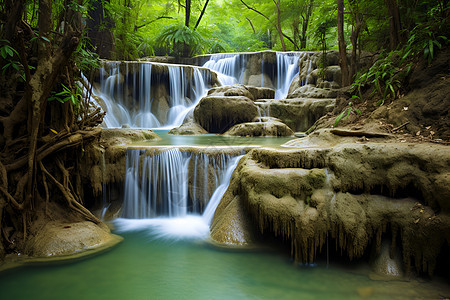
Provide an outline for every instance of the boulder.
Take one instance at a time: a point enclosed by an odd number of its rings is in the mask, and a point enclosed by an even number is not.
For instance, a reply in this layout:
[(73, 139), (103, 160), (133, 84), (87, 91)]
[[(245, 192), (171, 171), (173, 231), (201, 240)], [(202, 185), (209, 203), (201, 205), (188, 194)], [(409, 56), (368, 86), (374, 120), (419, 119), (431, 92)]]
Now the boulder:
[(105, 225), (101, 227), (89, 221), (63, 223), (59, 221), (51, 221), (46, 223), (26, 245), (26, 254), (35, 257), (59, 257), (79, 255), (85, 252), (90, 252), (112, 246), (123, 239), (111, 234), (109, 230)]
[(180, 127), (176, 128), (173, 129), (168, 132), (169, 134), (178, 135), (198, 135), (205, 134), (208, 132), (198, 124), (192, 121), (191, 121), (181, 125)]
[(253, 96), (255, 100), (262, 99), (274, 99), (275, 95), (275, 90), (271, 88), (261, 87), (247, 86), (247, 88)]
[(208, 91), (208, 95), (221, 96), (243, 96), (253, 100), (257, 99), (254, 96), (247, 87), (241, 84), (236, 84), (234, 85), (221, 86), (219, 87), (213, 88)]
[(201, 99), (194, 111), (194, 121), (197, 123), (210, 133), (223, 133), (233, 126), (237, 124), (251, 121), (258, 116), (258, 109), (252, 100), (244, 96), (221, 96), (211, 95)]
[(325, 115), (333, 110), (336, 100), (331, 98), (331, 99), (324, 98), (324, 99), (298, 98), (294, 99), (280, 99), (272, 100), (264, 105), (268, 105), (268, 109), (266, 108), (270, 115), (271, 116), (279, 119), (293, 130), (296, 131), (305, 131), (311, 127), (319, 118)]
[(224, 133), (224, 135), (233, 136), (286, 136), (293, 136), (294, 132), (285, 124), (275, 119), (270, 119), (264, 122), (253, 122), (237, 124)]

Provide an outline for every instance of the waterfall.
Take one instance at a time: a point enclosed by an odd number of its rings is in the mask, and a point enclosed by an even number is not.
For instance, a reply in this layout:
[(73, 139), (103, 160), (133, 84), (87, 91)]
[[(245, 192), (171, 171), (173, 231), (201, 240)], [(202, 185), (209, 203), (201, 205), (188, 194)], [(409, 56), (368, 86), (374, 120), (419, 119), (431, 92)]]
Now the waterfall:
[(127, 150), (127, 159), (124, 198), (124, 204), (121, 217), (133, 219), (151, 218), (160, 216), (171, 217), (177, 217), (184, 216), (190, 213), (198, 214), (202, 212), (202, 207), (207, 205), (210, 195), (209, 190), (213, 191), (225, 181), (226, 171), (232, 161), (232, 156), (223, 153), (213, 156), (202, 153), (196, 154), (181, 151), (174, 148), (158, 152), (152, 149), (153, 153), (149, 153), (144, 150)]
[[(185, 117), (195, 106), (202, 97), (206, 95), (211, 74), (206, 70), (201, 70), (197, 67), (137, 62), (127, 63), (111, 62), (103, 65), (100, 69), (100, 91), (93, 91), (94, 95), (102, 99), (101, 104), (107, 113), (104, 119), (105, 126), (109, 128), (117, 128), (127, 124), (132, 128), (171, 128), (181, 125)], [(158, 65), (157, 72), (152, 71), (152, 65)], [(166, 85), (168, 90), (162, 94), (161, 90), (166, 90)], [(164, 76), (164, 68), (168, 74)]]
[(210, 60), (205, 63), (202, 67), (208, 68), (217, 72), (219, 81), (223, 85), (230, 85), (240, 83), (242, 83), (245, 70), (245, 56), (241, 54), (236, 54), (224, 53), (222, 54), (215, 54), (211, 55)]
[(227, 189), (230, 183), (232, 174), (242, 156), (234, 157), (230, 162), (223, 179), (221, 184), (217, 187), (208, 204), (202, 216), (207, 224), (211, 224), (215, 211)]
[[(230, 182), (232, 174), (242, 155), (233, 157), (224, 153), (214, 157), (203, 154), (194, 154), (180, 151), (176, 149), (171, 149), (152, 155), (146, 155), (145, 150), (127, 150), (127, 170), (125, 187), (126, 193), (122, 217), (113, 221), (118, 232), (131, 231), (148, 231), (151, 236), (172, 240), (187, 239), (206, 239), (209, 235), (209, 226), (212, 220), (214, 213)], [(190, 160), (194, 161), (196, 169), (193, 175), (198, 176), (206, 176), (213, 169), (219, 176), (214, 175), (214, 191), (202, 215), (198, 215), (198, 211), (190, 212), (185, 201), (188, 197), (187, 176), (191, 176), (188, 170), (188, 165)], [(164, 204), (157, 202), (166, 200), (157, 196), (161, 194), (174, 196), (166, 199), (168, 203)], [(171, 206), (173, 215), (169, 216), (164, 211)], [(165, 209), (157, 209), (162, 205)], [(173, 180), (173, 184), (167, 182)], [(174, 204), (179, 206), (173, 208)]]
[(298, 53), (282, 53), (276, 52), (277, 66), (277, 81), (275, 93), (275, 99), (283, 99), (287, 96), (289, 89), (291, 83), (295, 76), (299, 73), (299, 69), (298, 62), (300, 57)]

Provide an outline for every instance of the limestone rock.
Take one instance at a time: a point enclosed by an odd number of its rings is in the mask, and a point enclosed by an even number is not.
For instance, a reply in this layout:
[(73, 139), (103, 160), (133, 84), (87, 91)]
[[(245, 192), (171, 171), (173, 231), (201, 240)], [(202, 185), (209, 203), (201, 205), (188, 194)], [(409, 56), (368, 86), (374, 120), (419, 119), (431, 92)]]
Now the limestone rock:
[(269, 76), (267, 74), (263, 73), (264, 74), (256, 75), (250, 75), (248, 81), (247, 85), (251, 86), (260, 87), (264, 87), (273, 89), (274, 87), (273, 83)]
[(379, 278), (382, 279), (391, 279), (395, 278), (402, 279), (403, 275), (401, 256), (398, 249), (393, 253), (393, 257), (391, 257), (390, 252), (390, 241), (386, 240), (383, 240), (379, 249), (379, 253), (374, 252), (370, 262), (371, 268), (374, 273), (371, 277), (373, 279)]
[[(255, 228), (261, 232), (290, 241), (294, 260), (301, 262), (313, 262), (329, 236), (334, 239), (339, 251), (351, 258), (359, 258), (368, 253), (370, 244), (380, 247), (383, 236), (389, 238), (401, 248), (405, 273), (410, 272), (412, 260), (418, 271), (432, 273), (445, 243), (450, 243), (449, 166), (450, 150), (445, 146), (430, 144), (420, 144), (410, 145), (396, 142), (358, 144), (353, 142), (332, 147), (324, 146), (319, 142), (313, 147), (284, 149), (260, 148), (254, 149), (242, 159), (235, 171), (231, 199), (242, 202), (241, 206), (245, 214), (250, 214)], [(392, 231), (385, 235), (386, 228)], [(345, 137), (349, 142), (351, 137)]]
[(128, 144), (139, 141), (155, 140), (159, 140), (161, 138), (155, 133), (149, 129), (141, 129), (119, 128), (104, 128), (101, 132), (101, 140), (102, 144), (106, 147), (117, 145), (121, 145)]
[(337, 91), (335, 90), (322, 89), (311, 85), (307, 85), (296, 88), (292, 93), (288, 94), (287, 98), (299, 98), (303, 97), (308, 98), (336, 98), (337, 96)]
[(208, 95), (219, 96), (243, 96), (253, 100), (257, 99), (254, 96), (247, 87), (241, 84), (236, 84), (234, 85), (221, 86), (219, 87), (213, 88), (208, 91)]
[(298, 98), (294, 99), (279, 99), (266, 102), (268, 107), (266, 108), (271, 116), (279, 119), (293, 130), (296, 131), (305, 131), (313, 125), (315, 121), (333, 110), (336, 100), (324, 98), (324, 99)]
[(271, 88), (262, 87), (246, 86), (247, 88), (253, 96), (255, 100), (262, 99), (274, 99), (275, 95), (275, 90)]
[(121, 238), (111, 234), (106, 227), (100, 227), (89, 221), (70, 223), (63, 223), (56, 221), (52, 221), (45, 224), (45, 226), (39, 230), (32, 240), (28, 244), (26, 248), (27, 254), (34, 257), (43, 257), (66, 256), (74, 255), (84, 251), (93, 250), (117, 243)]
[(240, 123), (249, 122), (259, 115), (255, 103), (247, 97), (243, 96), (221, 96), (211, 95), (201, 99), (201, 100), (194, 110), (194, 120), (207, 131), (211, 133), (223, 133), (234, 125)]
[(277, 120), (270, 119), (264, 122), (253, 122), (237, 124), (224, 133), (224, 135), (237, 136), (292, 136), (294, 133), (287, 125)]
[(178, 135), (198, 135), (205, 134), (208, 132), (198, 124), (194, 122), (191, 121), (183, 124), (179, 127), (173, 129), (169, 131), (169, 134)]

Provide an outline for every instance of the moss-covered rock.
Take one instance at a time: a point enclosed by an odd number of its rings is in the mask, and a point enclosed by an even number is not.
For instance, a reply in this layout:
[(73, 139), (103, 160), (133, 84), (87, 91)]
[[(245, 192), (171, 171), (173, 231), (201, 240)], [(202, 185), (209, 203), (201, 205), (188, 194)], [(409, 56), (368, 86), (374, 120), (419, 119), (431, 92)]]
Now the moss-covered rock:
[[(233, 194), (227, 197), (239, 202), (234, 205), (244, 207), (244, 213), (251, 216), (253, 227), (262, 233), (280, 237), (291, 242), (292, 255), (296, 261), (313, 262), (327, 241), (337, 245), (338, 249), (351, 259), (361, 257), (370, 252), (370, 246), (375, 245), (378, 254), (383, 237), (390, 237), (394, 246), (401, 250), (404, 267), (407, 273), (414, 267), (420, 272), (432, 273), (445, 243), (450, 243), (450, 184), (448, 172), (450, 165), (450, 151), (449, 147), (432, 144), (420, 144), (412, 145), (392, 142), (384, 144), (371, 143), (359, 144), (354, 142), (331, 147), (312, 147), (285, 149), (258, 148), (253, 150), (241, 160), (235, 172)], [(225, 222), (217, 212), (212, 224)]]
[(225, 135), (234, 136), (293, 136), (294, 132), (285, 124), (277, 120), (269, 119), (268, 121), (262, 122), (255, 122), (243, 123), (235, 125), (223, 134)]
[(194, 110), (194, 120), (207, 131), (211, 133), (223, 133), (236, 124), (253, 121), (251, 120), (258, 116), (258, 111), (256, 106), (252, 100), (244, 96), (221, 96), (211, 95), (201, 99), (201, 100)]

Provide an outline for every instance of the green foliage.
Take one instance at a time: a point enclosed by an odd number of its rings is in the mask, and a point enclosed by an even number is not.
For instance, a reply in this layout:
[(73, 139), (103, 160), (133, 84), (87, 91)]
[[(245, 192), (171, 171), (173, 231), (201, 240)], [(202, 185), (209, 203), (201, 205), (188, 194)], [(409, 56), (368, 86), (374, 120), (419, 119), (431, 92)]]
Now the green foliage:
[(181, 23), (174, 23), (163, 28), (163, 29), (156, 39), (156, 44), (160, 47), (164, 47), (168, 49), (170, 53), (167, 53), (178, 57), (183, 56), (191, 56), (202, 53), (203, 49), (207, 48), (208, 41), (204, 39), (202, 35)]
[(52, 92), (52, 94), (48, 101), (57, 101), (61, 103), (66, 103), (64, 102), (70, 101), (74, 106), (77, 110), (79, 108), (83, 99), (83, 97), (81, 93), (81, 89), (77, 84), (74, 92), (66, 86), (62, 84), (61, 83), (62, 91), (58, 92)]
[(100, 67), (100, 64), (99, 55), (87, 49), (87, 45), (88, 41), (84, 39), (79, 44), (76, 50), (73, 55), (74, 61), (77, 66), (81, 71), (86, 72)]
[[(334, 127), (338, 127), (337, 126), (341, 120), (345, 120), (349, 117), (352, 112), (354, 112), (359, 115), (361, 115), (361, 111), (358, 109), (353, 107), (353, 102), (349, 102), (348, 105), (348, 107), (343, 110), (337, 117), (334, 124)], [(358, 98), (356, 97), (352, 97), (352, 99)]]
[(6, 40), (0, 40), (1, 43), (4, 43), (4, 45), (0, 47), (0, 55), (5, 62), (5, 63), (2, 67), (2, 75), (4, 76), (9, 69), (12, 69), (20, 73), (20, 78), (24, 81), (25, 81), (25, 77), (22, 64), (14, 58), (19, 56), (18, 52), (12, 47), (10, 46), (10, 42)]
[(383, 105), (388, 98), (395, 100), (402, 86), (402, 82), (410, 72), (411, 70), (412, 63), (406, 63), (410, 56), (411, 52), (405, 48), (403, 51), (394, 51), (390, 52), (385, 55), (381, 54), (378, 60), (371, 66), (367, 72), (357, 75), (352, 87), (353, 91), (358, 91), (358, 97), (362, 97), (362, 88), (369, 86), (373, 87), (371, 95), (377, 94), (380, 98), (377, 103), (379, 105)]
[(406, 50), (413, 54), (419, 53), (423, 53), (423, 56), (427, 61), (430, 65), (434, 58), (437, 51), (441, 49), (443, 45), (447, 44), (449, 40), (446, 36), (440, 35), (436, 35), (436, 30), (434, 30), (432, 25), (423, 24), (419, 24), (413, 29), (409, 39), (405, 47)]

